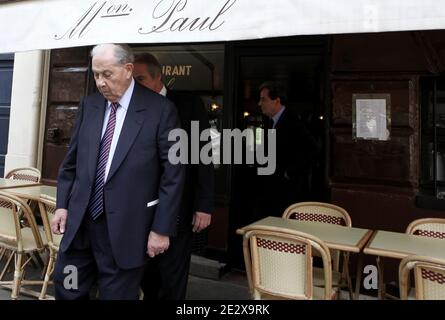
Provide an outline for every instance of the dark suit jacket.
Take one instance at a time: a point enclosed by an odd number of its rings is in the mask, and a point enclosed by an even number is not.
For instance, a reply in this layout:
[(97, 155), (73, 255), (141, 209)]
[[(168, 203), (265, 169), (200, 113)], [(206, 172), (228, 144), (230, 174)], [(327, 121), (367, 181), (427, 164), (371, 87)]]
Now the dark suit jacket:
[(320, 149), (312, 135), (309, 132), (303, 123), (287, 108), (285, 108), (275, 127), (277, 135), (277, 169), (275, 173), (276, 176), (282, 177), (286, 174), (289, 180), (299, 180), (299, 178), (307, 174), (307, 171), (311, 163), (318, 153)]
[(320, 150), (316, 141), (303, 124), (287, 107), (281, 115), (275, 127), (276, 131), (276, 170), (274, 174), (270, 176), (266, 176), (262, 183), (264, 186), (266, 200), (268, 203), (265, 207), (268, 212), (280, 216), (286, 207), (295, 202), (306, 200), (309, 184), (309, 173), (312, 161), (315, 159)]
[[(146, 248), (149, 230), (165, 235), (174, 236), (184, 179), (184, 167), (180, 165), (171, 165), (168, 160), (168, 151), (173, 142), (168, 141), (169, 130), (179, 127), (179, 123), (176, 109), (169, 100), (135, 83), (133, 93), (104, 188), (104, 202), (113, 256), (120, 268), (127, 269), (142, 266), (147, 259)], [(94, 184), (94, 180), (106, 104), (105, 98), (98, 92), (83, 99), (80, 104), (76, 122), (69, 149), (60, 169), (58, 179), (57, 208), (68, 208), (68, 218), (65, 233), (61, 243), (61, 250), (67, 251), (85, 215)], [(147, 204), (158, 199), (159, 203), (148, 207)]]
[[(191, 230), (192, 217), (194, 212), (199, 211), (212, 214), (214, 205), (214, 172), (212, 164), (207, 165), (201, 164), (190, 164), (186, 166), (185, 184), (178, 222), (178, 232)], [(182, 128), (188, 133), (189, 139), (189, 162), (190, 158), (191, 145), (190, 141), (191, 135), (191, 121), (198, 121), (200, 131), (210, 128), (208, 115), (203, 103), (199, 96), (183, 92), (167, 90), (167, 98), (173, 102), (177, 108)], [(208, 142), (200, 142), (201, 147)]]

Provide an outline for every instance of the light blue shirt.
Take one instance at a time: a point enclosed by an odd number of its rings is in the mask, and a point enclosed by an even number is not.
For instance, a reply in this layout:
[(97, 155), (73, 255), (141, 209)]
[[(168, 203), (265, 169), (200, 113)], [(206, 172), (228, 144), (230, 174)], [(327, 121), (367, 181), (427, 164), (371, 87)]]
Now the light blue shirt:
[[(116, 115), (116, 122), (113, 136), (110, 149), (109, 155), (106, 166), (105, 171), (105, 175), (104, 180), (107, 181), (108, 174), (111, 166), (112, 161), (118, 141), (122, 128), (127, 112), (134, 88), (134, 80), (132, 79), (131, 83), (119, 101), (120, 107), (117, 108)], [(103, 137), (106, 130), (106, 128), (111, 111), (111, 103), (112, 102), (108, 101), (105, 112), (101, 137)]]
[(272, 118), (273, 122), (273, 130), (276, 126), (276, 125), (278, 122), (281, 116), (285, 109), (284, 105), (281, 110), (275, 114)]

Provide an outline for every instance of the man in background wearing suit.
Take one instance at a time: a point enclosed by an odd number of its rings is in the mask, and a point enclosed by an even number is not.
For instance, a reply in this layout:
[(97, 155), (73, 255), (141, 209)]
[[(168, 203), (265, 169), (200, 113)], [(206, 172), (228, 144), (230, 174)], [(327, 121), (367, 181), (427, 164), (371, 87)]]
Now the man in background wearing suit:
[[(185, 183), (181, 207), (178, 219), (178, 231), (176, 237), (171, 238), (170, 248), (161, 255), (150, 261), (141, 286), (146, 300), (185, 300), (192, 248), (193, 232), (199, 232), (209, 226), (211, 222), (211, 213), (213, 209), (214, 178), (213, 165), (201, 164), (187, 164)], [(209, 128), (209, 120), (204, 106), (199, 96), (167, 90), (162, 81), (162, 68), (158, 61), (153, 55), (147, 53), (136, 56), (134, 74), (136, 81), (171, 100), (176, 105), (181, 123), (183, 129), (188, 133), (190, 147), (191, 129), (191, 121), (199, 121), (200, 131)], [(207, 142), (200, 142), (201, 146)]]
[(286, 208), (293, 203), (307, 200), (309, 188), (309, 174), (312, 161), (314, 161), (319, 151), (319, 147), (316, 141), (303, 124), (289, 109), (285, 107), (286, 99), (285, 91), (281, 83), (268, 81), (262, 84), (259, 89), (260, 95), (259, 105), (263, 114), (269, 119), (267, 128), (276, 130), (276, 171), (270, 176), (258, 177), (262, 180), (261, 187), (263, 191), (260, 195), (257, 216), (254, 218), (259, 219), (269, 215), (281, 216)]
[[(88, 299), (91, 288), (97, 281), (100, 299), (137, 299), (139, 287), (148, 257), (155, 257), (168, 249), (170, 236), (174, 236), (184, 180), (184, 166), (172, 165), (168, 160), (168, 152), (174, 141), (168, 141), (169, 132), (179, 126), (176, 108), (170, 101), (136, 83), (133, 78), (133, 54), (127, 45), (103, 44), (92, 49), (92, 68), (98, 92), (84, 98), (80, 104), (68, 152), (59, 171), (57, 191), (57, 208), (52, 224), (52, 231), (57, 234), (63, 234), (55, 269), (55, 281), (56, 299)], [(65, 282), (67, 276), (72, 276), (73, 266), (77, 277)]]

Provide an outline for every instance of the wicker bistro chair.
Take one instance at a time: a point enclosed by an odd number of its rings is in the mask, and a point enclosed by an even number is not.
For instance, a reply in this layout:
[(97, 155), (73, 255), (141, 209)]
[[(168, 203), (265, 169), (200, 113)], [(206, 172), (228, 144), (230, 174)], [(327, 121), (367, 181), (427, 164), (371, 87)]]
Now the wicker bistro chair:
[(410, 234), (433, 238), (444, 239), (445, 241), (445, 219), (441, 218), (421, 218), (423, 219), (418, 219), (411, 222), (408, 226), (405, 233)]
[[(408, 234), (420, 236), (424, 237), (440, 239), (445, 240), (445, 219), (441, 218), (420, 218), (422, 219), (417, 219), (411, 222), (406, 229), (405, 233)], [(408, 299), (415, 299), (415, 294), (414, 290), (408, 291)], [(410, 274), (409, 271), (406, 275), (406, 283), (410, 283)]]
[[(243, 245), (244, 256), (250, 291), (254, 299), (332, 299), (336, 297), (337, 292), (332, 289), (332, 278), (331, 259), (329, 250), (323, 241), (311, 235), (296, 231), (273, 227), (257, 226), (244, 234)], [(324, 264), (325, 288), (313, 287), (313, 279), (312, 254), (314, 250), (320, 252)]]
[(52, 197), (44, 195), (41, 195), (40, 199), (39, 204), (40, 213), (42, 218), (44, 229), (49, 251), (49, 258), (46, 269), (43, 282), (42, 289), (40, 294), (39, 299), (47, 299), (48, 297), (46, 294), (48, 286), (50, 283), (50, 279), (53, 272), (57, 255), (62, 237), (62, 235), (57, 235), (52, 233), (51, 226), (51, 221), (56, 209), (56, 199)]
[[(307, 221), (339, 225), (351, 227), (352, 225), (351, 219), (346, 210), (338, 206), (332, 204), (319, 202), (300, 202), (290, 205), (284, 212), (282, 217), (288, 219), (293, 219), (303, 221)], [(352, 299), (353, 295), (352, 284), (349, 271), (349, 253), (345, 252), (343, 254), (343, 259), (342, 270), (340, 271), (340, 250), (331, 250), (332, 263), (333, 267), (333, 286), (343, 287), (346, 285), (349, 291), (350, 299)], [(314, 270), (314, 286), (322, 286), (324, 282), (322, 269), (315, 267)]]
[(409, 275), (411, 270), (414, 270), (415, 292), (415, 299), (420, 300), (445, 300), (445, 260), (420, 256), (412, 255), (404, 258), (401, 262), (399, 268), (399, 275), (400, 297), (404, 300), (408, 299), (409, 285)]
[(35, 168), (29, 167), (25, 167), (21, 168), (17, 168), (10, 171), (5, 175), (5, 178), (8, 179), (20, 180), (34, 182), (39, 183), (41, 179), (41, 174), (39, 170)]
[[(25, 268), (31, 260), (32, 254), (41, 252), (46, 248), (46, 244), (42, 239), (43, 235), (43, 231), (38, 228), (34, 217), (28, 204), (23, 200), (0, 190), (0, 247), (6, 249), (11, 253), (0, 275), (0, 285), (12, 288), (11, 298), (16, 299), (21, 289), (21, 285), (37, 285), (42, 283), (42, 281), (36, 281), (24, 280), (24, 272)], [(4, 278), (12, 258), (14, 258), (14, 273), (13, 280), (5, 282)], [(22, 227), (19, 220), (19, 211), (21, 211), (30, 224), (26, 227)], [(32, 294), (31, 290), (26, 292)]]
[[(23, 167), (21, 168), (17, 168), (10, 171), (6, 173), (5, 178), (8, 179), (27, 181), (31, 182), (40, 183), (41, 177), (41, 172), (37, 168), (29, 167)], [(0, 249), (0, 260), (9, 253), (6, 249)], [(27, 223), (23, 218), (23, 213), (19, 211), (20, 220), (23, 226)], [(32, 200), (27, 201), (29, 206), (33, 209), (35, 204)]]
[[(21, 168), (17, 168), (10, 171), (5, 175), (5, 178), (8, 179), (18, 180), (31, 182), (40, 183), (41, 177), (41, 173), (38, 169), (31, 167), (23, 167)], [(26, 203), (28, 203), (32, 209), (35, 208), (34, 204), (36, 203), (30, 200)], [(22, 214), (20, 214), (22, 221)]]

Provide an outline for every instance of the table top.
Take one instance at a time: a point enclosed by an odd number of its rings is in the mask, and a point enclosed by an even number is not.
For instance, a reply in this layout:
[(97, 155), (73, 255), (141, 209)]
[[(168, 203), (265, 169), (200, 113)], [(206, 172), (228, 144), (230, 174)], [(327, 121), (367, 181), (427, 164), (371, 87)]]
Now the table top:
[(373, 236), (366, 247), (364, 249), (364, 253), (368, 254), (401, 259), (411, 254), (433, 257), (445, 259), (445, 240), (425, 237), (403, 233), (384, 231), (378, 230)]
[(319, 238), (324, 241), (329, 248), (334, 249), (351, 252), (360, 252), (371, 236), (373, 231), (366, 229), (356, 228), (324, 223), (300, 221), (291, 219), (286, 219), (279, 217), (267, 217), (237, 230), (237, 233), (242, 235), (257, 226), (276, 227), (299, 231), (310, 234)]
[(0, 178), (0, 190), (5, 189), (15, 188), (27, 186), (34, 186), (39, 185), (39, 183), (27, 181), (10, 179)]
[(57, 188), (52, 186), (42, 185), (36, 185), (38, 186), (20, 187), (3, 190), (4, 191), (21, 198), (32, 200), (39, 200), (41, 195), (46, 195), (55, 198), (57, 193)]

